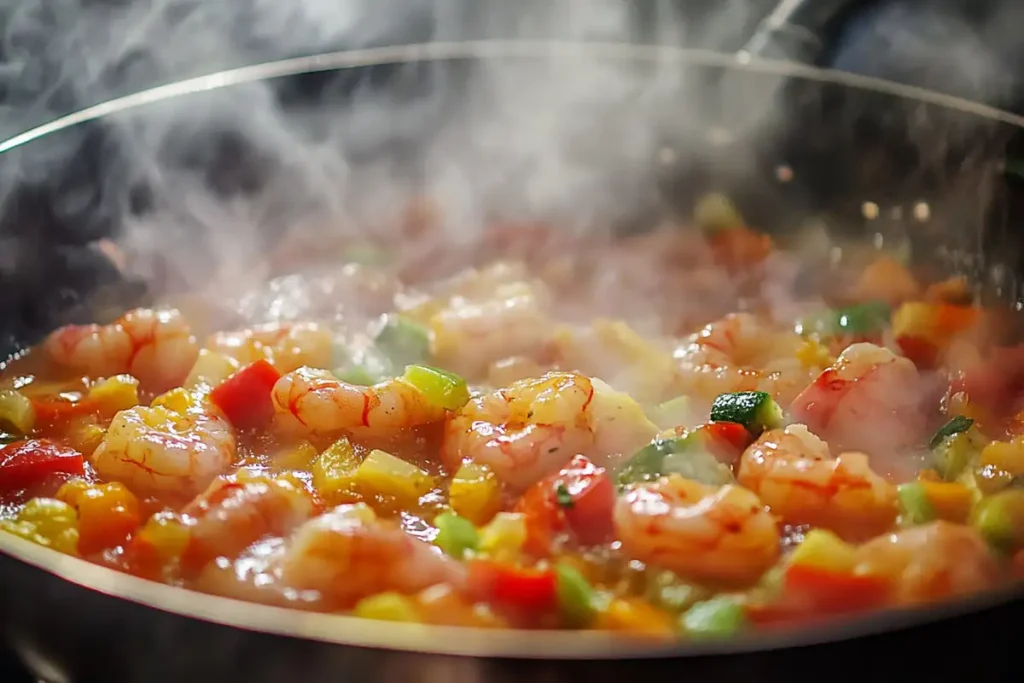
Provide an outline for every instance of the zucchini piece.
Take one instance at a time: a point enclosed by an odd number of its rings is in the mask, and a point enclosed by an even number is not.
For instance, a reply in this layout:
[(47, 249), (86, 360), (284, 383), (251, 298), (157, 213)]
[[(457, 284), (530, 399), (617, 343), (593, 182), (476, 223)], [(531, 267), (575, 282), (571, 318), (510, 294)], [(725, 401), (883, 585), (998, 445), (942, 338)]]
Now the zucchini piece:
[(383, 380), (383, 377), (377, 376), (373, 374), (363, 366), (357, 365), (352, 365), (348, 367), (337, 369), (333, 373), (337, 378), (343, 382), (357, 386), (371, 386)]
[(681, 616), (680, 622), (683, 632), (693, 638), (698, 639), (723, 638), (732, 636), (743, 629), (747, 622), (745, 608), (737, 598), (726, 595), (721, 595), (694, 605)]
[(713, 403), (710, 418), (712, 422), (732, 422), (744, 425), (756, 439), (765, 431), (782, 427), (784, 423), (783, 411), (776, 401), (766, 392), (751, 391), (723, 394), (718, 396)]
[(976, 462), (985, 444), (985, 440), (976, 427), (972, 426), (964, 430), (945, 437), (932, 448), (932, 466), (945, 481), (956, 481), (970, 465)]
[(934, 450), (948, 438), (966, 431), (974, 424), (974, 420), (961, 415), (955, 416), (935, 433), (929, 443), (929, 448)]
[(728, 465), (720, 461), (711, 453), (693, 446), (687, 450), (667, 455), (663, 461), (662, 474), (677, 474), (685, 478), (710, 485), (721, 486), (736, 482), (732, 472)]
[(376, 336), (374, 342), (378, 350), (382, 352), (390, 361), (396, 369), (404, 369), (406, 365), (420, 364), (429, 359), (430, 355), (430, 333), (426, 328), (400, 316), (389, 316), (384, 326)]
[(690, 418), (691, 410), (691, 402), (689, 398), (685, 396), (679, 396), (658, 405), (654, 410), (654, 419), (652, 420), (659, 428), (667, 429), (686, 424)]
[(564, 562), (559, 562), (554, 569), (556, 577), (556, 589), (560, 610), (566, 623), (575, 628), (584, 628), (592, 622), (597, 613), (597, 596), (594, 589), (583, 575), (574, 567)]
[(405, 380), (424, 393), (429, 402), (450, 411), (457, 410), (465, 405), (470, 399), (470, 394), (465, 380), (458, 375), (430, 366), (412, 364), (407, 366), (404, 375)]
[(659, 436), (629, 459), (620, 469), (617, 475), (617, 480), (620, 487), (637, 482), (651, 481), (661, 476), (665, 458), (670, 454), (683, 451), (687, 446), (687, 437), (663, 437)]
[(649, 444), (636, 453), (618, 472), (617, 481), (620, 488), (634, 483), (652, 481), (669, 474), (677, 474), (685, 478), (711, 485), (724, 485), (735, 481), (731, 469), (705, 450), (701, 432), (693, 432), (679, 437), (657, 437)]
[(467, 552), (476, 550), (479, 544), (479, 534), (475, 526), (470, 521), (455, 514), (446, 512), (436, 517), (434, 523), (438, 532), (433, 542), (446, 554), (456, 559), (462, 560)]
[(920, 482), (912, 482), (898, 485), (897, 493), (901, 511), (900, 519), (903, 524), (910, 525), (918, 525), (925, 524), (936, 519), (937, 515), (924, 487)]
[(881, 332), (890, 324), (892, 309), (888, 302), (874, 301), (842, 308), (823, 311), (803, 318), (797, 325), (797, 333), (802, 335), (815, 334), (828, 338), (873, 334)]
[(1000, 552), (1009, 553), (1024, 547), (1024, 489), (1010, 489), (983, 499), (976, 505), (972, 521), (974, 526), (993, 548)]

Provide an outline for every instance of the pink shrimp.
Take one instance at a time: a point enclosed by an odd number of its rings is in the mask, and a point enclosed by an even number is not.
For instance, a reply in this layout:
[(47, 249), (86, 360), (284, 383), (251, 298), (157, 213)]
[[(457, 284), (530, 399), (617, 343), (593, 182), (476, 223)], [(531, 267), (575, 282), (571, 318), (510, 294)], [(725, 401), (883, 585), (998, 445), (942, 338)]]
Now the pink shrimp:
[(319, 610), (332, 611), (350, 608), (362, 598), (386, 591), (413, 594), (434, 585), (446, 585), (461, 590), (465, 581), (465, 569), (460, 563), (442, 554), (433, 546), (408, 534), (396, 523), (380, 519), (364, 504), (342, 506), (304, 523), (288, 538), (282, 541), (269, 540), (252, 548), (251, 552), (234, 561), (221, 558), (209, 565), (199, 578), (197, 587), (208, 592), (274, 604), (300, 603)]
[(235, 460), (236, 442), (231, 426), (225, 419), (197, 402), (177, 410), (155, 401), (151, 407), (139, 406), (118, 412), (91, 458), (92, 465), (103, 479), (122, 482), (138, 494), (182, 497), (192, 496), (205, 488), (218, 475), (226, 471)]
[(463, 288), (468, 294), (452, 296), (431, 318), (429, 324), (433, 335), (432, 350), (437, 362), (444, 367), (471, 377), (481, 376), (493, 362), (516, 355), (532, 356), (537, 354), (548, 336), (552, 325), (548, 315), (546, 290), (539, 284), (527, 281), (505, 281), (497, 275), (491, 274), (499, 280), (495, 282), (485, 279), (471, 288), (466, 284)]
[(856, 552), (856, 563), (854, 571), (858, 574), (883, 577), (890, 582), (893, 601), (898, 604), (915, 604), (974, 593), (998, 584), (1003, 573), (984, 541), (971, 528), (942, 521), (937, 521), (878, 537), (859, 547)]
[(614, 510), (615, 525), (624, 550), (629, 556), (652, 565), (669, 569), (683, 576), (699, 580), (743, 584), (753, 582), (775, 563), (779, 553), (779, 532), (775, 521), (754, 493), (736, 486), (712, 487), (674, 474), (654, 482), (635, 485), (619, 499)]
[(522, 490), (559, 469), (577, 454), (586, 454), (605, 465), (609, 457), (630, 454), (653, 437), (658, 429), (644, 415), (638, 404), (627, 396), (614, 391), (603, 382), (575, 373), (548, 373), (542, 377), (515, 382), (509, 387), (475, 398), (456, 413), (446, 426), (442, 457), (447, 466), (455, 470), (464, 459), (487, 465), (494, 470), (499, 480), (517, 490)]
[(127, 313), (112, 324), (104, 325), (67, 326), (53, 332), (43, 344), (44, 351), (55, 363), (68, 369), (95, 377), (102, 377), (128, 373), (137, 378), (144, 387), (152, 391), (161, 391), (180, 384), (188, 374), (198, 356), (199, 348), (195, 338), (180, 313), (174, 309), (163, 310), (137, 309)]
[(738, 482), (758, 495), (777, 517), (790, 524), (809, 524), (829, 529), (848, 539), (865, 539), (893, 527), (897, 513), (896, 488), (870, 469), (867, 456), (861, 453), (847, 452), (834, 459), (830, 455), (828, 445), (801, 425), (792, 425), (784, 429), (766, 432), (743, 453), (737, 473)]
[(834, 364), (823, 373), (792, 402), (791, 412), (797, 421), (802, 422), (837, 449), (867, 452), (878, 470), (897, 480), (909, 478), (919, 468), (905, 455), (924, 440), (926, 421), (921, 408), (926, 387), (911, 360), (897, 356), (887, 349), (868, 343), (856, 343), (844, 350)]
[(339, 380), (329, 372), (304, 367), (287, 374), (277, 381), (272, 392), (272, 400), (278, 425), (285, 431), (302, 434), (317, 433), (326, 434), (344, 432), (367, 436), (385, 436), (396, 431), (442, 421), (447, 413), (445, 409), (430, 402), (422, 391), (402, 378), (392, 378), (371, 387), (353, 385)]
[(767, 392), (782, 404), (791, 401), (822, 367), (815, 365), (809, 366), (798, 355), (805, 341), (790, 330), (777, 330), (747, 313), (736, 313), (710, 324), (690, 337), (674, 353), (678, 362), (682, 392), (707, 407), (722, 393), (757, 390)]
[(244, 330), (216, 333), (207, 342), (207, 348), (237, 361), (243, 365), (259, 360), (267, 360), (281, 372), (289, 372), (304, 366), (319, 368), (328, 368), (332, 360), (332, 339), (329, 331), (314, 323), (272, 323)]
[(266, 536), (285, 536), (317, 512), (318, 505), (307, 491), (286, 480), (262, 476), (231, 475), (218, 477), (181, 512), (191, 521), (188, 545), (183, 558), (183, 564), (192, 569), (199, 569), (216, 557), (236, 558), (245, 549)]

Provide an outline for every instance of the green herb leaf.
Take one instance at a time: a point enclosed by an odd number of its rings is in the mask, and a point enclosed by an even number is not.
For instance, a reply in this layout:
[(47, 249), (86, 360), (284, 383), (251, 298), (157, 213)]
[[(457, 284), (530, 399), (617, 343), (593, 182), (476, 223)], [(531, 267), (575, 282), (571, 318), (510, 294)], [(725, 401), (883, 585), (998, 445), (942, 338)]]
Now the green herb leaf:
[(938, 430), (929, 442), (929, 449), (936, 449), (940, 444), (948, 438), (957, 434), (967, 431), (974, 423), (973, 419), (958, 414)]
[(556, 501), (559, 506), (565, 509), (570, 509), (574, 506), (574, 502), (570, 492), (564, 484), (558, 484), (555, 490)]

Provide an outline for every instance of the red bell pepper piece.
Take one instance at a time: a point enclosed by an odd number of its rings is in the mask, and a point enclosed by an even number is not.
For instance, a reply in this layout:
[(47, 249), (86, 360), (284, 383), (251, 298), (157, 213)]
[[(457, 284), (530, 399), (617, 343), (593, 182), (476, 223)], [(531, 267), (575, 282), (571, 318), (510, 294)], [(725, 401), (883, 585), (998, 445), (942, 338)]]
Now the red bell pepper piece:
[(568, 529), (577, 541), (585, 545), (595, 545), (608, 539), (612, 532), (612, 510), (615, 499), (615, 488), (605, 469), (598, 467), (582, 455), (577, 455), (557, 474), (542, 480), (528, 489), (517, 504), (515, 510), (524, 514), (527, 531), (526, 551), (540, 557), (548, 555), (556, 535)]
[(475, 560), (468, 564), (470, 590), (477, 598), (496, 605), (531, 614), (535, 614), (553, 611), (557, 606), (557, 581), (555, 573), (551, 570), (538, 570), (519, 567), (486, 560)]
[(883, 604), (889, 593), (889, 582), (882, 577), (861, 575), (832, 571), (808, 565), (795, 564), (788, 567), (784, 575), (784, 595), (796, 605), (803, 606), (813, 612), (831, 614), (851, 612), (874, 608)]
[(85, 463), (83, 455), (73, 449), (44, 440), (33, 439), (9, 444), (0, 449), (0, 493), (7, 493), (27, 488), (41, 482), (50, 475), (58, 473), (77, 475), (83, 475)]
[(940, 350), (938, 346), (927, 339), (916, 336), (904, 335), (896, 338), (895, 342), (903, 355), (909, 359), (920, 369), (934, 369), (938, 365)]
[(59, 398), (31, 399), (34, 410), (37, 424), (41, 427), (50, 427), (66, 423), (76, 418), (99, 414), (101, 407), (100, 402), (84, 397), (77, 400), (70, 400), (66, 398), (58, 397)]
[(578, 541), (587, 545), (598, 544), (608, 539), (612, 532), (612, 510), (615, 500), (615, 489), (605, 469), (597, 466), (582, 455), (576, 455), (567, 467), (560, 471), (554, 489), (557, 504), (560, 490), (569, 497), (570, 505), (560, 505), (566, 520)]
[(556, 502), (553, 480), (549, 478), (536, 483), (527, 490), (516, 504), (514, 511), (523, 514), (526, 530), (525, 551), (537, 557), (544, 557), (550, 554), (556, 536), (565, 530), (567, 525), (563, 512)]
[(784, 575), (782, 595), (772, 603), (748, 605), (747, 615), (751, 621), (761, 627), (791, 627), (825, 620), (836, 615), (867, 610), (883, 606), (889, 595), (889, 584), (884, 578), (873, 576), (864, 576), (832, 571), (812, 566), (795, 564), (788, 567)]
[(733, 465), (737, 462), (744, 451), (753, 441), (753, 435), (741, 424), (730, 422), (712, 422), (697, 427), (694, 431), (704, 434), (704, 443), (709, 452), (722, 462)]
[(738, 271), (752, 266), (763, 261), (772, 250), (772, 241), (769, 236), (755, 231), (745, 226), (733, 226), (720, 229), (711, 234), (708, 239), (715, 261), (730, 271)]
[(951, 380), (951, 393), (964, 392), (971, 403), (982, 407), (998, 419), (1005, 418), (1020, 411), (1022, 406), (1020, 397), (1024, 394), (1024, 345), (1013, 347), (992, 348), (981, 362), (965, 369)]
[(243, 429), (259, 427), (268, 423), (274, 415), (270, 392), (282, 375), (268, 361), (260, 359), (244, 367), (225, 380), (211, 392), (210, 399), (225, 415), (235, 428)]

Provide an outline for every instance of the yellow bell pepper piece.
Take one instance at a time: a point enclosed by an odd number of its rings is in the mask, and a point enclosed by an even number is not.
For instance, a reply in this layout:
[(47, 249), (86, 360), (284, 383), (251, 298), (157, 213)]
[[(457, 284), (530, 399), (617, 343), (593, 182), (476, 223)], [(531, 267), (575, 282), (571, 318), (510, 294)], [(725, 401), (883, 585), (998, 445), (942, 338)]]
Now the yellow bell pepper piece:
[(360, 464), (359, 457), (354, 447), (348, 439), (342, 438), (329, 447), (313, 460), (311, 468), (313, 487), (327, 504), (336, 505), (357, 500), (356, 482), (355, 473)]
[(813, 529), (806, 534), (803, 541), (792, 553), (788, 559), (788, 563), (813, 567), (825, 570), (844, 573), (852, 570), (856, 562), (855, 548), (841, 539), (832, 532), (821, 529)]
[(458, 515), (467, 519), (477, 526), (481, 526), (489, 522), (499, 511), (501, 490), (499, 482), (493, 472), (486, 466), (473, 463), (465, 463), (457, 471), (450, 485), (449, 492), (449, 501), (452, 508)]
[(93, 385), (88, 392), (88, 398), (99, 403), (105, 412), (115, 413), (122, 410), (126, 410), (139, 405), (139, 398), (138, 393), (139, 381), (131, 375), (124, 374), (111, 377), (102, 380)]
[(366, 494), (394, 498), (399, 505), (409, 505), (417, 503), (419, 498), (431, 490), (435, 484), (432, 477), (415, 465), (381, 450), (373, 450), (356, 470), (354, 476), (359, 491)]

